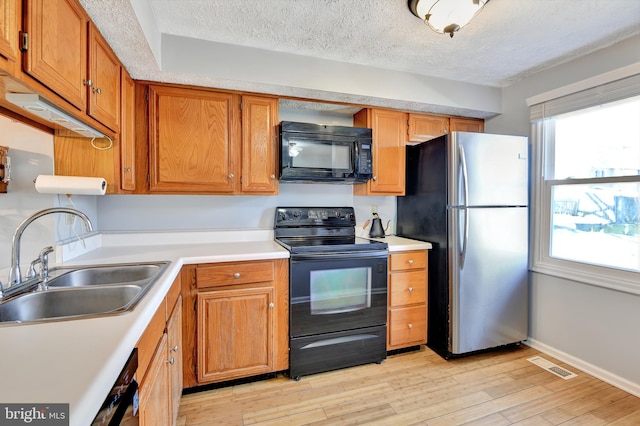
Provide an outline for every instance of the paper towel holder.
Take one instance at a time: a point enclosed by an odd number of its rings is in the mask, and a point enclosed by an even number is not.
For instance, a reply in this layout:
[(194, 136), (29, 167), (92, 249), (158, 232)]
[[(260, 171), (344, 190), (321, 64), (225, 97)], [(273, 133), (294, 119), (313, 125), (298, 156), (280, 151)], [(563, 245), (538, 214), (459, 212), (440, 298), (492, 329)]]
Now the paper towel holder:
[(73, 195), (106, 195), (107, 183), (105, 178), (99, 177), (72, 176), (56, 175), (38, 175), (33, 181), (37, 192), (41, 193), (56, 194), (66, 194), (69, 199)]
[(0, 193), (7, 193), (8, 182), (9, 183), (11, 179), (11, 165), (10, 158), (7, 154), (9, 148), (4, 146), (0, 146)]

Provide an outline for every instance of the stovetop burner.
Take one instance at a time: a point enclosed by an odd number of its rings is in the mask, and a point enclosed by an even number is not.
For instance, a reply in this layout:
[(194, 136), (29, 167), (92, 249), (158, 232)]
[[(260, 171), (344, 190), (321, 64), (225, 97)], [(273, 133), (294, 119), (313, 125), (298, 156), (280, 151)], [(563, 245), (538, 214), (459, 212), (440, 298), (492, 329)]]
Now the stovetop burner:
[(276, 241), (292, 253), (358, 251), (383, 250), (388, 248), (387, 243), (361, 238), (355, 235), (355, 215), (353, 207), (277, 207), (275, 221), (275, 233)]

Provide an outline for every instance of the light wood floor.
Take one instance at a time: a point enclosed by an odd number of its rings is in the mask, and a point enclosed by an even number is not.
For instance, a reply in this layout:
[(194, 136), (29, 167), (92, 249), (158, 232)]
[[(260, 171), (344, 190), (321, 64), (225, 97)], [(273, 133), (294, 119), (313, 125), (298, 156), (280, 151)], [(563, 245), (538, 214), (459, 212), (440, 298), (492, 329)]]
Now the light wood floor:
[[(181, 400), (178, 425), (347, 425), (364, 424), (387, 425), (559, 425), (640, 425), (640, 399), (526, 346), (515, 349), (446, 361), (428, 349), (388, 357), (381, 365), (372, 364), (303, 377), (299, 383), (281, 375), (273, 379), (186, 395)], [(578, 374), (576, 378), (565, 380), (530, 363), (527, 359), (538, 355)]]

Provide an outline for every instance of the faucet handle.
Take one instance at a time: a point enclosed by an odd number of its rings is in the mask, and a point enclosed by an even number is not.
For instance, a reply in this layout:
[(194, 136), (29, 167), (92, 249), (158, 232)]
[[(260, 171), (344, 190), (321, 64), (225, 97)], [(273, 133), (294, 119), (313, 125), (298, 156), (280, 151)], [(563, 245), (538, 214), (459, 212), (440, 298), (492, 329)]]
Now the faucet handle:
[(39, 260), (41, 263), (41, 278), (45, 279), (48, 278), (48, 255), (54, 251), (53, 247), (52, 246), (48, 246), (41, 250), (38, 261)]
[(36, 267), (38, 264), (42, 264), (42, 259), (43, 258), (39, 257), (37, 259), (33, 260), (30, 264), (27, 274), (26, 278), (28, 279), (35, 278), (37, 275), (36, 271)]

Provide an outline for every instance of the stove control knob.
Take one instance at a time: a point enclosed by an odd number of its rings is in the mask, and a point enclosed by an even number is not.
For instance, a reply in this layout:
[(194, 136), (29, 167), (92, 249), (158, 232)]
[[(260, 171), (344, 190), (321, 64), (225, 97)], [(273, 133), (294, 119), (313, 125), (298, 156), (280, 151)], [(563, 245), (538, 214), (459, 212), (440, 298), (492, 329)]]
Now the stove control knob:
[(300, 211), (296, 210), (295, 209), (292, 213), (293, 217), (295, 218), (299, 218), (301, 215)]

